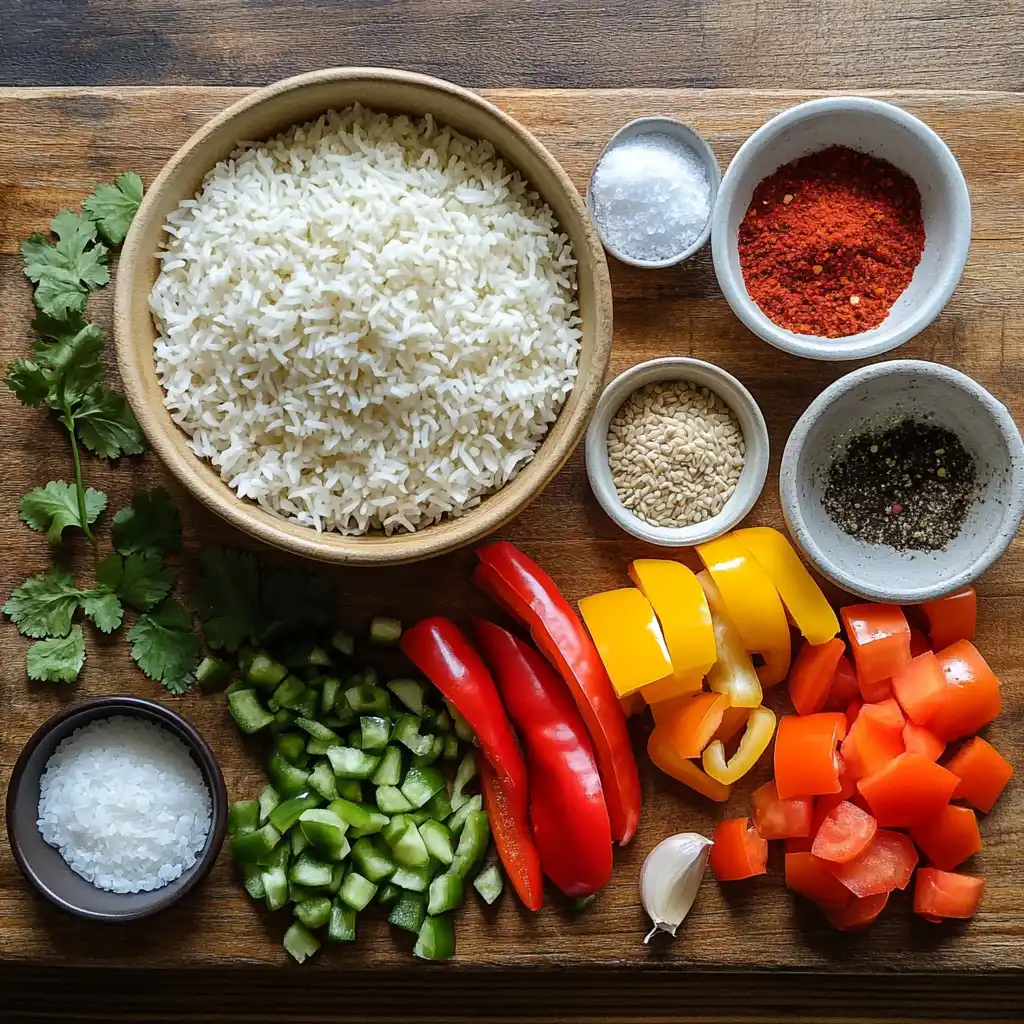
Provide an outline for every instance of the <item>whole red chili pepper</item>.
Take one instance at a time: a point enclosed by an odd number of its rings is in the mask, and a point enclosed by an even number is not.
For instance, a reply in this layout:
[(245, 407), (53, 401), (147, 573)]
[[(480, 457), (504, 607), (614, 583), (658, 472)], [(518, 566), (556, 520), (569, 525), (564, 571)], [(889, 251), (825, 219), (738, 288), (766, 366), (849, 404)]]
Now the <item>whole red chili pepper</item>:
[(475, 649), (452, 621), (441, 616), (422, 620), (404, 632), (400, 644), (402, 650), (464, 717), (475, 734), (481, 748), (497, 772), (508, 801), (510, 813), (525, 826), (528, 821), (528, 801), (526, 769), (517, 740), (488, 669)]
[(560, 890), (572, 897), (590, 896), (608, 882), (612, 871), (611, 830), (601, 782), (585, 725), (562, 679), (533, 649), (499, 626), (482, 619), (474, 619), (473, 632), (478, 646), (492, 670), (504, 703), (523, 743), (532, 783), (530, 793), (530, 820), (543, 871)]
[(630, 743), (624, 715), (601, 659), (583, 624), (547, 574), (536, 563), (508, 541), (500, 541), (477, 550), (480, 562), (473, 574), (474, 582), (528, 628), (536, 646), (563, 677), (586, 725), (592, 741), (609, 814), (613, 839), (624, 846), (635, 835), (639, 820), (641, 795), (638, 770)]

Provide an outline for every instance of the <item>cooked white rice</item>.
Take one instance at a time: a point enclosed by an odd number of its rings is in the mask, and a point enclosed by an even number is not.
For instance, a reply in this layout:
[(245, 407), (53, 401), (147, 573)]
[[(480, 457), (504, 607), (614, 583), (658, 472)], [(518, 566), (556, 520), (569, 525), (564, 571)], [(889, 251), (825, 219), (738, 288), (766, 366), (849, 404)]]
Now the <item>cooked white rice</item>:
[(357, 535), (372, 529), (411, 530), (466, 510), (513, 478), (532, 457), (574, 384), (580, 342), (574, 253), (548, 207), (496, 155), (493, 147), (422, 119), (377, 114), (357, 106), (290, 130), (264, 143), (242, 147), (208, 174), (197, 198), (185, 201), (168, 217), (166, 250), (150, 302), (160, 333), (154, 352), (171, 417), (189, 434), (194, 452), (212, 463), (238, 494), (305, 525)]
[(71, 868), (98, 888), (119, 893), (156, 890), (176, 879), (194, 864), (203, 848), (211, 827), (211, 795), (184, 742), (164, 729), (144, 720), (122, 715), (91, 722), (63, 739), (49, 759), (41, 777), (37, 824), (44, 841), (57, 848)]

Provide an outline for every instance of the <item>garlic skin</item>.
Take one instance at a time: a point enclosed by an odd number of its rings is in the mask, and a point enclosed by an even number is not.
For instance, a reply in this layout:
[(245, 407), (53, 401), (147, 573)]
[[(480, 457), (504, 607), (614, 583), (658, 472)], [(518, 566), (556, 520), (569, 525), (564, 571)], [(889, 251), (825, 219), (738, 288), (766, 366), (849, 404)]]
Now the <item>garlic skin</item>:
[(712, 841), (697, 833), (681, 833), (662, 840), (646, 858), (640, 872), (640, 894), (643, 905), (654, 926), (644, 939), (645, 945), (661, 930), (673, 936), (691, 909), (704, 876)]

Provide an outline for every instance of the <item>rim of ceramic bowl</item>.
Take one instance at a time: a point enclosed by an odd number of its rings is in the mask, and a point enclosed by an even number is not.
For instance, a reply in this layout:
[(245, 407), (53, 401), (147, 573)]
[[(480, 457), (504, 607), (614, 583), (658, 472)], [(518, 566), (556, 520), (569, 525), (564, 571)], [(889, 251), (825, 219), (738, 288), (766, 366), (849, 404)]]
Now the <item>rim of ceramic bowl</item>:
[[(789, 435), (781, 460), (779, 489), (783, 515), (788, 529), (807, 559), (827, 578), (841, 588), (867, 599), (886, 602), (919, 603), (940, 597), (968, 584), (989, 569), (1007, 549), (1015, 537), (1024, 513), (1024, 443), (1015, 422), (1004, 404), (970, 376), (944, 364), (923, 360), (906, 359), (870, 364), (844, 375), (820, 393), (800, 416)], [(996, 424), (1010, 451), (1009, 468), (1012, 475), (1010, 489), (1017, 498), (1005, 507), (1000, 529), (968, 568), (928, 587), (883, 588), (842, 569), (828, 556), (809, 530), (803, 514), (802, 482), (797, 473), (801, 454), (811, 432), (824, 411), (836, 398), (865, 381), (882, 376), (930, 377), (947, 381), (964, 392), (984, 409)]]
[[(643, 362), (621, 372), (606, 387), (600, 398), (586, 435), (585, 450), (588, 479), (593, 493), (609, 518), (630, 535), (657, 546), (684, 547), (706, 542), (731, 530), (751, 511), (763, 491), (770, 459), (770, 442), (765, 419), (753, 395), (736, 377), (715, 364), (690, 357), (669, 356)], [(744, 435), (745, 455), (743, 473), (735, 491), (719, 514), (700, 523), (684, 527), (657, 527), (643, 522), (625, 507), (619, 498), (612, 479), (607, 450), (607, 434), (611, 419), (633, 391), (649, 382), (687, 379), (716, 393), (737, 417)]]
[[(204, 506), (236, 528), (278, 549), (332, 564), (383, 566), (424, 560), (476, 543), (522, 513), (554, 479), (581, 441), (603, 385), (612, 344), (612, 293), (605, 251), (580, 195), (568, 174), (544, 144), (521, 122), (477, 93), (436, 77), (382, 67), (344, 67), (324, 69), (287, 78), (248, 94), (214, 115), (185, 141), (164, 164), (145, 195), (120, 253), (114, 299), (114, 346), (127, 399), (153, 450), (179, 483)], [(531, 459), (511, 481), (459, 516), (446, 518), (410, 533), (350, 535), (303, 526), (236, 494), (211, 465), (191, 450), (187, 438), (152, 389), (156, 375), (132, 336), (144, 265), (152, 266), (153, 254), (141, 241), (168, 187), (206, 145), (231, 131), (236, 118), (286, 95), (328, 86), (381, 84), (415, 89), (474, 108), (495, 123), (529, 153), (557, 189), (577, 231), (575, 257), (590, 270), (589, 308), (581, 313), (594, 332), (591, 368), (577, 376), (576, 384)], [(511, 161), (534, 188), (536, 175)], [(559, 223), (564, 232), (569, 227), (564, 216)], [(236, 145), (244, 140), (235, 133)]]
[[(703, 249), (711, 236), (713, 216), (722, 179), (721, 166), (709, 142), (696, 128), (677, 118), (664, 115), (650, 115), (635, 118), (625, 123), (613, 134), (604, 147), (590, 174), (585, 199), (586, 207), (602, 244), (607, 252), (620, 262), (642, 269), (662, 269), (678, 265), (690, 259)], [(710, 191), (708, 217), (702, 230), (693, 243), (679, 254), (658, 261), (647, 261), (626, 255), (605, 237), (594, 216), (592, 194), (594, 176), (599, 165), (607, 154), (625, 138), (657, 131), (658, 124), (672, 127), (664, 133), (684, 137), (686, 142), (700, 157), (708, 176)]]
[[(5, 812), (5, 825), (12, 854), (24, 877), (49, 902), (80, 918), (111, 923), (143, 919), (168, 908), (197, 888), (210, 873), (218, 856), (226, 834), (228, 798), (223, 774), (218, 761), (208, 743), (194, 726), (180, 714), (157, 702), (130, 696), (108, 696), (87, 699), (60, 710), (41, 724), (25, 743), (14, 764), (7, 790)], [(15, 808), (21, 794), (22, 781), (30, 759), (41, 744), (70, 721), (97, 711), (110, 711), (110, 718), (119, 713), (150, 719), (154, 717), (173, 727), (173, 734), (184, 740), (210, 792), (211, 806), (211, 825), (207, 840), (189, 877), (144, 909), (128, 909), (122, 913), (97, 912), (78, 906), (63, 898), (44, 881), (24, 851), (20, 831), (15, 822)], [(72, 734), (77, 726), (71, 726), (61, 740)], [(82, 725), (99, 718), (90, 716)]]
[[(770, 119), (746, 139), (724, 173), (712, 217), (712, 256), (719, 285), (735, 315), (758, 337), (779, 349), (801, 357), (825, 361), (846, 361), (880, 355), (899, 347), (926, 328), (945, 307), (962, 277), (971, 244), (972, 218), (969, 190), (958, 162), (944, 140), (921, 119), (892, 103), (866, 96), (838, 96), (815, 99), (793, 106)], [(772, 322), (750, 298), (740, 273), (734, 273), (728, 257), (736, 247), (736, 241), (727, 231), (730, 210), (736, 202), (738, 185), (752, 157), (790, 128), (803, 121), (837, 111), (860, 111), (884, 118), (905, 128), (921, 141), (949, 181), (953, 194), (954, 245), (947, 250), (940, 281), (899, 328), (884, 329), (884, 323), (870, 331), (835, 339), (794, 333)]]

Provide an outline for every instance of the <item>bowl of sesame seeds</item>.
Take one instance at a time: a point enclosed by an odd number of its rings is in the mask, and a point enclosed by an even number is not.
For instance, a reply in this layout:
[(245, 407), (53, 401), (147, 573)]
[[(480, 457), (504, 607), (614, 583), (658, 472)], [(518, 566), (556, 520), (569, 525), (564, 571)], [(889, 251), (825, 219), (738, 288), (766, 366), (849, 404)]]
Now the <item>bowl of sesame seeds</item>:
[(589, 426), (585, 446), (588, 477), (596, 498), (610, 518), (627, 533), (658, 546), (681, 547), (702, 543), (731, 530), (750, 512), (764, 487), (769, 459), (769, 441), (765, 421), (757, 402), (740, 381), (716, 365), (688, 357), (669, 357), (643, 362), (621, 373), (604, 390)]

